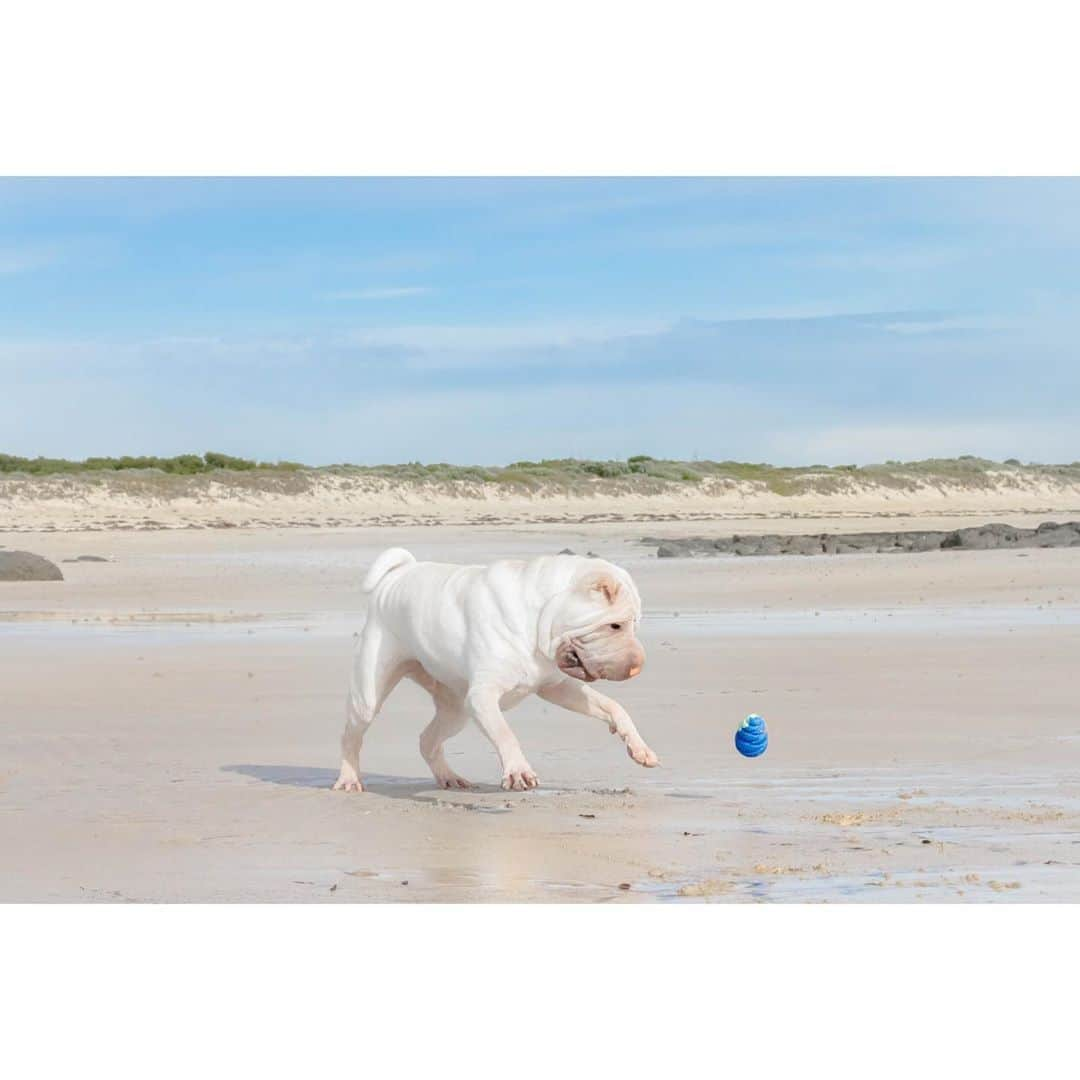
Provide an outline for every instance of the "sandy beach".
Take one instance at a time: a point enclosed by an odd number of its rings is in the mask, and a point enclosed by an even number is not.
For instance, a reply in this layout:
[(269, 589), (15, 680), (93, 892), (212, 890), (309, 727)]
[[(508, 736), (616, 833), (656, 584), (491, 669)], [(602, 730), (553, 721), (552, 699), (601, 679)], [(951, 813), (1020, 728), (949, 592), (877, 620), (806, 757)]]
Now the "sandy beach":
[[(0, 899), (7, 901), (674, 901), (1075, 901), (1080, 899), (1080, 722), (1075, 677), (1080, 634), (1080, 549), (765, 558), (657, 559), (640, 535), (721, 534), (756, 524), (730, 520), (552, 525), (26, 532), (0, 534), (0, 544), (41, 553), (62, 566), (66, 581), (0, 584)], [(407, 546), (419, 557), (471, 562), (572, 550), (608, 557), (631, 570), (644, 597), (648, 664), (641, 678), (612, 688), (664, 762), (656, 771), (635, 767), (604, 726), (531, 699), (508, 715), (544, 785), (522, 795), (500, 791), (495, 754), (471, 728), (447, 746), (453, 768), (481, 785), (475, 793), (437, 791), (416, 749), (430, 702), (410, 684), (395, 692), (366, 740), (364, 795), (333, 793), (344, 694), (365, 564), (390, 543)], [(771, 746), (762, 759), (742, 759), (731, 745), (735, 726), (750, 711), (766, 716)], [(828, 529), (837, 518), (771, 521), (769, 531)], [(962, 518), (921, 513), (917, 527), (954, 527)], [(1013, 513), (1007, 521), (1030, 526), (1040, 517)], [(65, 562), (81, 555), (103, 556), (108, 562)]]

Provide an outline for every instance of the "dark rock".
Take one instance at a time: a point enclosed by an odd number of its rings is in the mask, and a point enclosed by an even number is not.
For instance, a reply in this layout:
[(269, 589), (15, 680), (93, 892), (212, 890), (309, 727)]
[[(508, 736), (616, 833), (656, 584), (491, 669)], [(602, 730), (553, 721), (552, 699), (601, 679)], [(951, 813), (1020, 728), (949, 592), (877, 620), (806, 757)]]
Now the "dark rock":
[(573, 555), (575, 554), (573, 550), (568, 548), (564, 548), (557, 554), (564, 555)]
[(708, 538), (698, 537), (690, 537), (663, 541), (660, 543), (682, 557), (690, 556), (696, 554), (711, 554), (715, 553), (714, 541)]
[(90, 562), (97, 563), (107, 563), (109, 560), (105, 557), (93, 555), (81, 555), (74, 558), (62, 560), (63, 562), (68, 563)]
[(822, 547), (820, 538), (816, 536), (795, 536), (785, 538), (782, 549), (783, 553), (799, 554), (808, 556), (822, 553)]
[(0, 581), (52, 581), (63, 580), (63, 575), (58, 566), (41, 556), (29, 552), (19, 551), (0, 551)]
[(838, 554), (842, 546), (851, 551), (864, 551), (877, 548), (877, 541), (873, 534), (861, 533), (854, 533), (850, 534), (838, 534), (831, 538), (835, 541)]
[(963, 548), (976, 550), (987, 549), (998, 546), (996, 534), (989, 532), (985, 532), (977, 528), (972, 527), (963, 529), (957, 531), (958, 546)]
[(1043, 531), (1037, 531), (1036, 540), (1039, 547), (1068, 547), (1076, 545), (1080, 540), (1080, 535), (1067, 525), (1055, 529)]
[(908, 534), (909, 551), (922, 552), (940, 549), (942, 542), (942, 534), (933, 532), (917, 532)]
[(806, 535), (753, 535), (737, 534), (730, 537), (710, 539), (701, 537), (644, 541), (657, 543), (663, 548), (662, 557), (686, 557), (698, 554), (733, 554), (739, 556), (766, 555), (825, 555), (864, 552), (901, 553), (959, 549), (968, 550), (984, 550), (1044, 547), (1080, 547), (1080, 522), (1045, 522), (1036, 529), (1017, 528), (1006, 523), (992, 523), (950, 531), (871, 532)]

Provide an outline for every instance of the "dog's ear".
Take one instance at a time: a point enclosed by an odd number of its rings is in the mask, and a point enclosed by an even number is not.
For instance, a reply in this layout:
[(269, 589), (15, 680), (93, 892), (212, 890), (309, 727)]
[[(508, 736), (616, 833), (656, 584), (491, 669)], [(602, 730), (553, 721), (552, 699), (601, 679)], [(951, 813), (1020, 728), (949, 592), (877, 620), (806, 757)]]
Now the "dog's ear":
[(614, 603), (622, 585), (612, 574), (602, 571), (590, 575), (582, 581), (581, 586), (584, 591), (601, 594), (609, 605)]

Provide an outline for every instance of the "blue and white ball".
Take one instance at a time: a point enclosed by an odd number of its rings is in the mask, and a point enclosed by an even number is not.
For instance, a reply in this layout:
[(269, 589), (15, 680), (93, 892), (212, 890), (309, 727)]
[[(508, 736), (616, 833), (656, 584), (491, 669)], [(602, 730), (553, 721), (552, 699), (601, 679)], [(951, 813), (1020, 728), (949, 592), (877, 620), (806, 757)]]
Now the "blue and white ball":
[(764, 719), (760, 715), (751, 714), (742, 723), (736, 731), (734, 739), (736, 749), (741, 755), (751, 758), (762, 755), (766, 751), (768, 744), (768, 736)]

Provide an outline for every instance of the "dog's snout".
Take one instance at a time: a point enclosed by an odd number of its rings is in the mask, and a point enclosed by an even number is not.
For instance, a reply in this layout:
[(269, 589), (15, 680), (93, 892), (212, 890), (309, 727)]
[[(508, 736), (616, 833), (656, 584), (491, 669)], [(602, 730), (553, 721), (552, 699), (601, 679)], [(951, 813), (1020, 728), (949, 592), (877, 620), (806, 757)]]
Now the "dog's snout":
[(644, 653), (639, 653), (636, 657), (632, 658), (626, 669), (625, 679), (630, 679), (635, 677), (642, 671), (645, 661)]
[(607, 677), (617, 680), (626, 680), (634, 678), (642, 671), (645, 661), (645, 657), (644, 650), (638, 647), (627, 657), (624, 664), (619, 672)]

